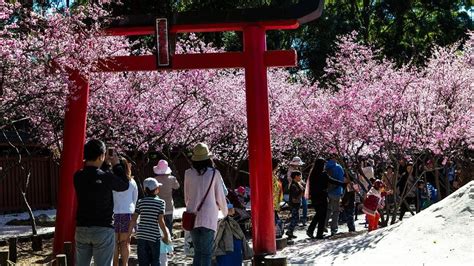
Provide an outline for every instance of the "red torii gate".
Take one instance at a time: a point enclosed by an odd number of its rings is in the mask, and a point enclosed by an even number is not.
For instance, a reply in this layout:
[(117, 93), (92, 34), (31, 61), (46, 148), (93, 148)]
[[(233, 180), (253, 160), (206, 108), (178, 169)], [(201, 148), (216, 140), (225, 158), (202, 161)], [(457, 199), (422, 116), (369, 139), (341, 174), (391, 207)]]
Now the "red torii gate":
[[(321, 14), (324, 0), (304, 0), (285, 9), (276, 8), (250, 9), (236, 10), (219, 15), (212, 15), (193, 12), (179, 13), (173, 18), (175, 22), (169, 26), (170, 33), (192, 32), (243, 31), (243, 52), (195, 54), (176, 54), (171, 56), (171, 65), (164, 67), (158, 65), (156, 55), (140, 56), (120, 56), (98, 60), (98, 71), (109, 72), (199, 69), (222, 68), (245, 68), (247, 118), (249, 146), (249, 164), (252, 201), (252, 224), (253, 246), (256, 255), (272, 254), (276, 253), (276, 248), (272, 194), (272, 169), (267, 78), (267, 67), (284, 67), (297, 66), (296, 51), (266, 51), (266, 30), (296, 29), (301, 24), (318, 18)], [(87, 108), (89, 89), (88, 81), (77, 71), (71, 71), (69, 78), (73, 84), (75, 95), (69, 99), (65, 115), (63, 145), (61, 164), (58, 201), (54, 245), (54, 253), (62, 252), (64, 241), (74, 241), (76, 208), (76, 198), (73, 183), (73, 175), (83, 165), (83, 148), (85, 140)], [(155, 34), (155, 18), (150, 16), (140, 16), (123, 19), (112, 24), (110, 28), (105, 29), (106, 34), (124, 36)]]

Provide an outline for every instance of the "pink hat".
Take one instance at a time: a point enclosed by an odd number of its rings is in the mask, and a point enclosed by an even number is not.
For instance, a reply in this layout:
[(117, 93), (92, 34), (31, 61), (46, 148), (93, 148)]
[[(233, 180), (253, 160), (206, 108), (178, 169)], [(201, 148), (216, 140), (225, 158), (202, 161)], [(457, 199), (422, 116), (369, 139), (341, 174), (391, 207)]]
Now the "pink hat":
[(246, 191), (244, 187), (242, 186), (240, 186), (236, 189), (237, 193), (242, 194), (244, 194)]
[(168, 165), (168, 162), (165, 160), (160, 160), (157, 165), (153, 167), (153, 170), (156, 175), (167, 175), (171, 174), (172, 170), (171, 169)]

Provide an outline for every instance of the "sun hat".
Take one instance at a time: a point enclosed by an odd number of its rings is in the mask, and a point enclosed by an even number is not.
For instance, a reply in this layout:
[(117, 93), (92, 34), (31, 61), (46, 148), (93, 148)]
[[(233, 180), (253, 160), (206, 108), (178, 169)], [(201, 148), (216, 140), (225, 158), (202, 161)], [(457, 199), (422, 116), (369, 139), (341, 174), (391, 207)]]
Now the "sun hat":
[(212, 153), (210, 153), (209, 148), (205, 143), (198, 143), (193, 149), (193, 154), (191, 158), (192, 161), (202, 161), (210, 159), (210, 155), (212, 155)]
[(301, 159), (300, 157), (297, 156), (293, 157), (293, 158), (289, 164), (292, 165), (300, 166), (305, 164)]
[(147, 188), (151, 191), (152, 191), (161, 186), (163, 185), (157, 181), (154, 177), (148, 177), (150, 178), (146, 178), (143, 183), (144, 187)]
[(167, 175), (171, 174), (172, 170), (171, 169), (168, 165), (168, 162), (165, 160), (159, 160), (158, 164), (157, 165), (153, 167), (153, 172), (157, 175)]

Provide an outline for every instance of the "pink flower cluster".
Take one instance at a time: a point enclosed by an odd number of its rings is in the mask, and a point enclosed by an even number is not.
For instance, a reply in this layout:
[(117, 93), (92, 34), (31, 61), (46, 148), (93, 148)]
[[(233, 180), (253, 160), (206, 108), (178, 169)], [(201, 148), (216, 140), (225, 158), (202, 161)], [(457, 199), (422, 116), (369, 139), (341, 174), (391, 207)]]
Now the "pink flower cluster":
[[(1, 116), (6, 120), (27, 116), (32, 126), (31, 131), (44, 145), (60, 147), (64, 112), (69, 94), (67, 69), (77, 69), (89, 80), (91, 88), (88, 117), (88, 135), (100, 138), (128, 150), (160, 150), (163, 146), (188, 147), (198, 141), (207, 141), (218, 156), (238, 162), (247, 157), (246, 107), (244, 71), (239, 69), (217, 70), (197, 70), (166, 72), (95, 73), (94, 64), (99, 58), (117, 55), (128, 55), (132, 44), (125, 38), (100, 36), (100, 24), (98, 18), (105, 14), (100, 8), (91, 6), (62, 14), (53, 12), (43, 17), (0, 0), (0, 30)], [(303, 74), (291, 74), (283, 69), (268, 69), (268, 77), (272, 144), (275, 156), (297, 145), (315, 153), (336, 152), (345, 156), (367, 153), (389, 154), (420, 150), (429, 150), (437, 154), (451, 154), (474, 146), (473, 50), (474, 39), (473, 34), (460, 51), (457, 44), (446, 47), (436, 47), (426, 67), (418, 68), (409, 65), (397, 66), (372, 47), (355, 42), (356, 34), (340, 37), (338, 53), (327, 61), (326, 77), (331, 81), (326, 89), (309, 82)], [(221, 52), (191, 35), (177, 44), (177, 53)], [(83, 22), (86, 17), (91, 19), (87, 25)]]

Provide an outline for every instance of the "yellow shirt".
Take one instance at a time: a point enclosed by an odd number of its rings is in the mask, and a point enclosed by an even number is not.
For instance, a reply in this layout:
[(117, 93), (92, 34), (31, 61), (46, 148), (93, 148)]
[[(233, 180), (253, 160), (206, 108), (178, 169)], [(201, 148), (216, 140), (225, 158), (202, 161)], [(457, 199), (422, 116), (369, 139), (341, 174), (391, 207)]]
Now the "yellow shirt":
[(273, 175), (272, 180), (273, 201), (274, 209), (275, 211), (279, 211), (280, 209), (280, 203), (283, 199), (282, 188), (282, 186), (277, 176)]

